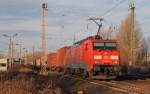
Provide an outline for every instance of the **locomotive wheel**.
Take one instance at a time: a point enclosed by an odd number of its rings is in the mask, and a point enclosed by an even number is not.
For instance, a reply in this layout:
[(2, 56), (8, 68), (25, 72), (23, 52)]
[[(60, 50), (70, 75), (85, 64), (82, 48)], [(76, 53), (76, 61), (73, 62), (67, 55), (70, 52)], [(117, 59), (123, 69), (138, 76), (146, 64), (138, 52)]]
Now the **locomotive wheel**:
[(94, 76), (95, 76), (99, 73), (97, 71), (93, 71), (92, 74)]
[(69, 71), (66, 67), (63, 72), (64, 74), (65, 75), (69, 73)]
[(106, 68), (104, 68), (104, 75), (107, 75), (108, 73)]
[(89, 77), (89, 73), (87, 71), (83, 71), (82, 78), (85, 79)]
[(86, 72), (88, 73), (88, 78), (91, 79), (92, 79), (93, 75), (93, 71)]
[(71, 75), (75, 75), (75, 69), (71, 69), (70, 72), (71, 70)]

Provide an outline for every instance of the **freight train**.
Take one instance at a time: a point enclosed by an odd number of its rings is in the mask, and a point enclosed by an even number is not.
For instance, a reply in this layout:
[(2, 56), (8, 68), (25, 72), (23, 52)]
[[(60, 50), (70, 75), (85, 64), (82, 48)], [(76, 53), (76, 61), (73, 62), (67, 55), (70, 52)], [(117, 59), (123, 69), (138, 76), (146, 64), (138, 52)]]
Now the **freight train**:
[(82, 40), (75, 43), (71, 46), (61, 48), (56, 51), (56, 53), (51, 53), (47, 55), (47, 65), (48, 67), (58, 71), (64, 71), (64, 73), (75, 75), (81, 75), (84, 77), (98, 78), (111, 79), (115, 78), (119, 75), (120, 71), (120, 54), (118, 48), (117, 41), (115, 40), (110, 40), (102, 39), (100, 36), (96, 35), (95, 35)]

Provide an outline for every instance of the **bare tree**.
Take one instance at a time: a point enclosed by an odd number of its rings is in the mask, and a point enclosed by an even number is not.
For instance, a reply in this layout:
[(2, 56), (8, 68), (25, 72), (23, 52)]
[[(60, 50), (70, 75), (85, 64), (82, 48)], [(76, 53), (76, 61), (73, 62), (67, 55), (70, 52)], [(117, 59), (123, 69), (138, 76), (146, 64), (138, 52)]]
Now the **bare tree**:
[(138, 58), (141, 54), (143, 50), (141, 50), (145, 44), (145, 43), (142, 42), (146, 41), (142, 39), (142, 33), (140, 32), (141, 30), (137, 22), (135, 22), (134, 27), (133, 35), (134, 35), (132, 39), (131, 36), (131, 14), (129, 14), (126, 19), (122, 22), (119, 28), (117, 36), (119, 44), (119, 47), (121, 55), (121, 61), (123, 65), (129, 65), (129, 61), (131, 60), (131, 40), (133, 44), (132, 48), (134, 49), (135, 55), (134, 53), (135, 59), (136, 64), (137, 62), (141, 62), (140, 61)]
[(115, 32), (116, 34), (115, 29), (113, 26), (110, 26), (110, 27), (102, 31), (100, 32), (102, 33), (100, 33), (103, 39), (114, 39), (115, 37)]
[(139, 60), (138, 64), (143, 63), (141, 64), (146, 64), (147, 62), (148, 57), (147, 59), (148, 55), (148, 44), (147, 44), (145, 39), (143, 39), (142, 42), (140, 49), (139, 55), (138, 56), (138, 60)]

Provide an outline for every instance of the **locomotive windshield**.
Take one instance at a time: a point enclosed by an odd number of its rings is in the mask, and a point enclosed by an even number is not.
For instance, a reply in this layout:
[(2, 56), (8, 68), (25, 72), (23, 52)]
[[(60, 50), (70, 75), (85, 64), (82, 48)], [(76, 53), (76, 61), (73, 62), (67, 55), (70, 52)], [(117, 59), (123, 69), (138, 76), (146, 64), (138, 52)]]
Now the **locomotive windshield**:
[(117, 48), (116, 47), (116, 43), (105, 43), (105, 50), (116, 50)]
[(106, 42), (100, 43), (96, 42), (98, 43), (94, 43), (93, 48), (95, 50), (116, 50), (117, 49), (116, 44), (117, 43), (111, 43), (113, 42), (109, 43), (111, 42)]
[(104, 50), (105, 48), (105, 47), (104, 43), (94, 43), (94, 50), (98, 49), (99, 50)]

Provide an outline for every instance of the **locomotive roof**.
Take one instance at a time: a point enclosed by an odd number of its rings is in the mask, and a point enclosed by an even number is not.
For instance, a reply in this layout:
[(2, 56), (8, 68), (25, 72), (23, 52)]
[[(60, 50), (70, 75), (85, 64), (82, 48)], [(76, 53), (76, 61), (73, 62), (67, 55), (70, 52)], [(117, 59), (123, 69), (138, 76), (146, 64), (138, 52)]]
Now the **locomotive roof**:
[(96, 42), (116, 42), (116, 40), (103, 39), (102, 38), (98, 39), (94, 38), (97, 36), (92, 36), (88, 37), (73, 44), (75, 45), (80, 44), (88, 40), (92, 40)]

